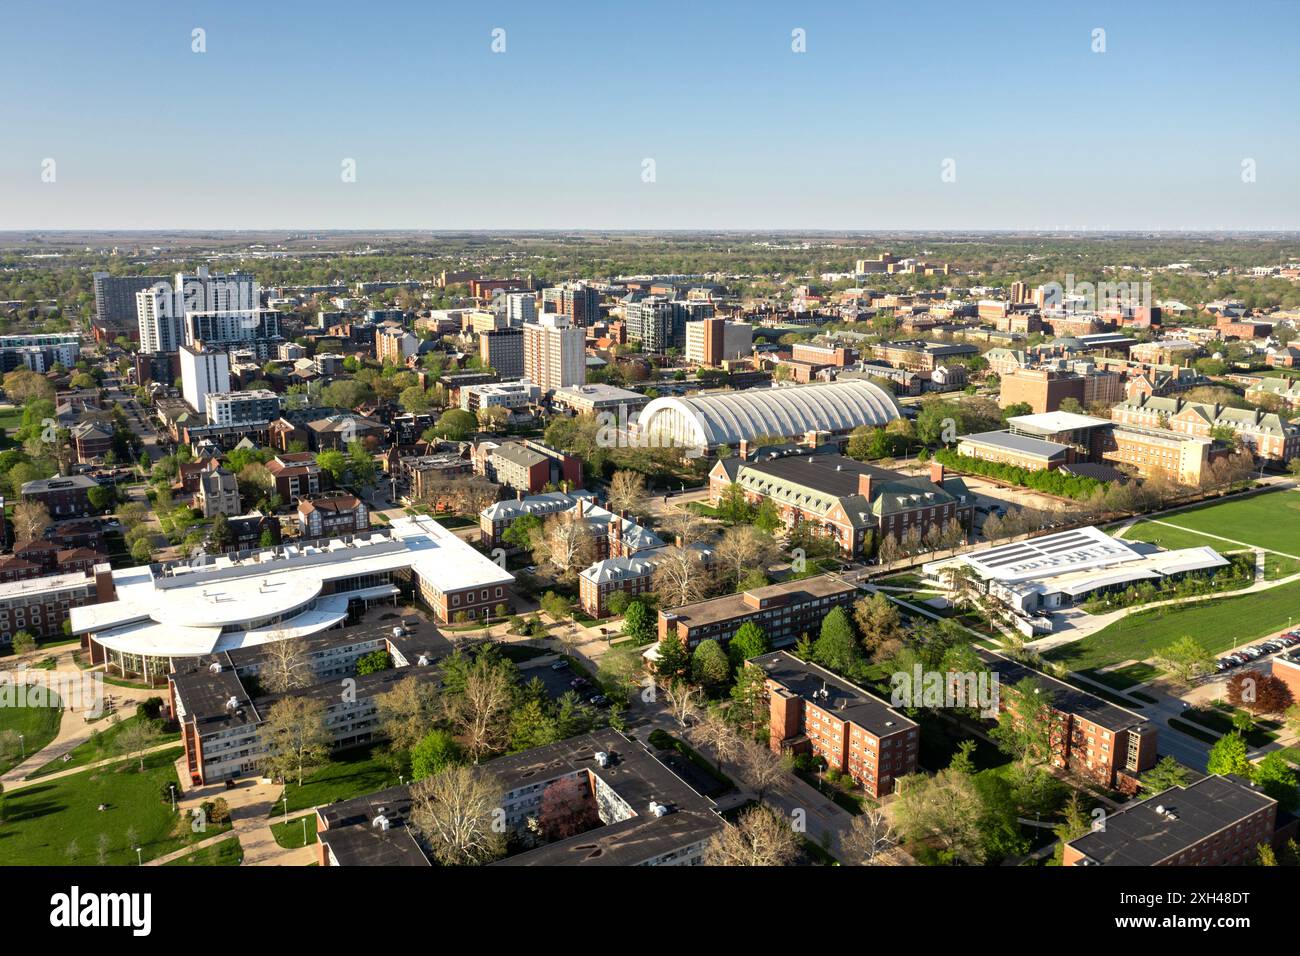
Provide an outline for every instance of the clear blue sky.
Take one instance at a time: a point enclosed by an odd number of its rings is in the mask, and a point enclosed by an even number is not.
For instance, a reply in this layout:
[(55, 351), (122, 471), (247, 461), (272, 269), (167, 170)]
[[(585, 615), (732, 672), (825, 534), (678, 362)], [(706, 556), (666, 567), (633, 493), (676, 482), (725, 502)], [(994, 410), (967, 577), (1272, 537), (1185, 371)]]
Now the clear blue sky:
[[(1300, 4), (1292, 1), (1088, 3), (726, 2), (722, 0), (480, 3), (292, 2), (78, 2), (5, 0), (0, 33), (0, 228), (360, 228), (1293, 229), (1300, 228)], [(191, 30), (205, 29), (207, 53), (191, 53)], [(806, 30), (807, 52), (791, 52), (793, 29)], [(493, 28), (505, 29), (506, 53), (491, 52)], [(1093, 28), (1105, 28), (1106, 53), (1092, 52)], [(357, 182), (340, 181), (345, 158), (356, 160)], [(56, 182), (41, 183), (41, 163), (55, 159)], [(1256, 162), (1256, 182), (1242, 183), (1242, 160)], [(956, 182), (941, 181), (943, 160), (955, 160)], [(641, 181), (645, 158), (655, 160), (655, 183)]]

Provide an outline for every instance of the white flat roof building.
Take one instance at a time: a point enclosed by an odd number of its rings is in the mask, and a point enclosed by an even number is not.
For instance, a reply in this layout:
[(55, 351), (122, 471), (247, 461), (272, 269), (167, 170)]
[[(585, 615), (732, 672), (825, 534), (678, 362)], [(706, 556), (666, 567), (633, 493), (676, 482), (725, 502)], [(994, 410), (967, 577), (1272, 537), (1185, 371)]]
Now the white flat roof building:
[(1012, 428), (1027, 434), (1053, 435), (1085, 429), (1089, 429), (1112, 424), (1109, 419), (1103, 419), (1092, 416), (1061, 411), (1017, 416), (1007, 419), (1007, 424)]
[(965, 565), (988, 585), (989, 594), (1027, 614), (1066, 606), (1096, 590), (1196, 571), (1224, 568), (1230, 563), (1210, 547), (1151, 552), (1110, 536), (1095, 527), (1082, 527), (925, 564), (922, 571), (935, 577), (957, 565)]
[(388, 534), (377, 531), (347, 539), (326, 540), (161, 565), (138, 566), (112, 572), (116, 600), (73, 609), (71, 623), (73, 634), (88, 634), (97, 645), (120, 654), (152, 659), (199, 656), (291, 636), (306, 636), (346, 622), (350, 601), (391, 601), (399, 592), (392, 575), (409, 571), (420, 594), (433, 603), (443, 595), (510, 585), (514, 576), (429, 517), (409, 516), (393, 520)]

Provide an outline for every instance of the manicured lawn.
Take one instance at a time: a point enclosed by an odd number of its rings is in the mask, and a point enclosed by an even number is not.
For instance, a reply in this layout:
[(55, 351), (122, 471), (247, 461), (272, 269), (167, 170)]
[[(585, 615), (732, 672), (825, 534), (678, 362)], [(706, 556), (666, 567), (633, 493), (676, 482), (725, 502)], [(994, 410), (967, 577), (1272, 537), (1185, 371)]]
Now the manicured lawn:
[[(139, 846), (146, 861), (209, 837), (215, 832), (211, 824), (204, 833), (193, 833), (188, 821), (172, 810), (171, 802), (162, 797), (168, 784), (178, 782), (174, 763), (183, 751), (178, 747), (147, 755), (143, 773), (134, 759), (24, 787), (4, 795), (4, 823), (0, 827), (0, 866), (33, 865), (96, 865), (99, 861), (100, 836), (105, 838), (104, 862), (109, 865), (135, 865), (138, 858), (133, 846)], [(104, 812), (97, 809), (100, 804), (106, 805)]]
[[(127, 725), (140, 719), (138, 714), (116, 723), (106, 723), (92, 734), (92, 737), (69, 752), (70, 759), (66, 761), (60, 758), (48, 762), (27, 777), (31, 779), (93, 763), (119, 755), (119, 740)], [(173, 742), (180, 739), (179, 732), (161, 735), (157, 740), (159, 744)]]
[(1189, 530), (1147, 520), (1142, 520), (1124, 532), (1123, 540), (1152, 543), (1167, 550), (1174, 550), (1197, 547), (1210, 546), (1220, 550), (1226, 543)]
[(1116, 690), (1123, 690), (1152, 680), (1161, 675), (1160, 669), (1144, 663), (1135, 663), (1106, 672), (1088, 671), (1087, 676)]
[(166, 863), (165, 866), (239, 866), (243, 856), (242, 846), (237, 836), (233, 836)]
[(338, 753), (329, 763), (306, 776), (301, 787), (294, 782), (287, 785), (268, 816), (274, 817), (285, 814), (284, 797), (288, 795), (288, 813), (362, 795), (399, 784), (397, 773), (379, 760), (372, 748), (364, 747)]
[[(6, 772), (23, 761), (23, 747), (29, 757), (48, 745), (57, 734), (63, 712), (58, 706), (48, 707), (22, 707), (0, 707), (0, 733), (11, 731), (23, 735), (23, 741), (16, 748), (12, 756), (0, 756), (0, 773)], [(15, 692), (21, 688), (14, 687)]]
[(1081, 640), (1052, 649), (1044, 655), (1048, 659), (1063, 662), (1075, 670), (1101, 667), (1127, 660), (1145, 660), (1183, 635), (1193, 635), (1210, 653), (1217, 654), (1282, 629), (1300, 620), (1300, 582), (1292, 582), (1266, 591), (1134, 613)]
[[(309, 813), (298, 819), (292, 819), (287, 823), (276, 823), (271, 826), (272, 833), (278, 845), (285, 848), (294, 849), (317, 843), (317, 814)], [(304, 830), (304, 819), (306, 824), (305, 830), (307, 838), (305, 843), (303, 838)]]
[(1171, 515), (1165, 520), (1180, 527), (1220, 535), (1260, 547), (1269, 548), (1293, 555), (1300, 554), (1300, 493), (1284, 490), (1213, 505)]

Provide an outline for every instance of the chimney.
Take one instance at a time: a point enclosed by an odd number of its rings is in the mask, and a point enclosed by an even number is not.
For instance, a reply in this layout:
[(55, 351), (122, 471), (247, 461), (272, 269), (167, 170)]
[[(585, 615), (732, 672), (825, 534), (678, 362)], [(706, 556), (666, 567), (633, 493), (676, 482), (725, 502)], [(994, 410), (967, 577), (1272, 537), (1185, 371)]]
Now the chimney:
[(748, 460), (750, 450), (749, 445), (749, 440), (742, 438), (739, 443), (738, 449), (738, 453), (741, 460)]
[(517, 501), (522, 502), (525, 496), (522, 488), (516, 489)]
[(576, 510), (576, 514), (578, 518), (582, 518), (585, 514), (586, 500), (585, 498), (580, 497), (577, 499)]
[(944, 465), (936, 461), (931, 461), (929, 466), (930, 470), (930, 478), (931, 482), (937, 485), (942, 485), (944, 480), (945, 472)]
[(872, 478), (870, 474), (859, 474), (858, 483), (858, 494), (870, 501), (872, 489)]

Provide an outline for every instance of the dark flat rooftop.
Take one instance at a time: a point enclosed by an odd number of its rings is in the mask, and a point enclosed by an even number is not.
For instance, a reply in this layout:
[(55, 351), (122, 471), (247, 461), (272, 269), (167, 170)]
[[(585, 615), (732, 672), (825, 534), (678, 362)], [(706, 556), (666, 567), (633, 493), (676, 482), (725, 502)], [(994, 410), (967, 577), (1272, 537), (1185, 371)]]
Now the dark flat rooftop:
[[(1230, 776), (1208, 776), (1184, 787), (1173, 787), (1123, 810), (1107, 816), (1105, 831), (1087, 833), (1069, 844), (1100, 865), (1153, 866), (1276, 801), (1240, 777)], [(1157, 812), (1157, 806), (1173, 812), (1173, 817)]]
[(821, 575), (799, 580), (770, 585), (747, 592), (720, 596), (700, 602), (671, 609), (679, 623), (687, 627), (696, 627), (749, 614), (759, 613), (762, 609), (745, 604), (744, 593), (753, 593), (763, 598), (782, 597), (790, 599), (786, 603), (797, 603), (804, 600), (831, 596), (858, 589), (853, 585), (827, 575)]
[[(504, 859), (497, 865), (635, 865), (655, 856), (702, 841), (725, 825), (712, 801), (696, 792), (656, 758), (644, 745), (613, 730), (604, 730), (485, 762), (481, 768), (495, 777), (508, 792), (583, 771), (592, 773), (618, 794), (635, 815)], [(398, 787), (321, 808), (317, 814), (329, 826), (319, 834), (342, 865), (430, 865), (415, 833), (407, 827), (410, 810), (410, 787)], [(672, 809), (665, 816), (654, 816), (649, 809), (651, 799)], [(611, 765), (601, 768), (593, 757), (600, 750), (612, 756)], [(391, 825), (388, 831), (372, 826), (381, 809)]]
[(803, 699), (809, 701), (841, 718), (862, 727), (878, 737), (895, 733), (918, 725), (891, 707), (886, 701), (847, 681), (818, 665), (803, 661), (784, 651), (776, 651), (752, 659), (748, 662), (762, 667), (769, 677)]
[(1147, 722), (1142, 716), (1028, 666), (976, 647), (975, 652), (998, 677), (1000, 686), (1011, 687), (1026, 678), (1033, 678), (1051, 692), (1054, 707), (1058, 710), (1074, 714), (1115, 733)]

